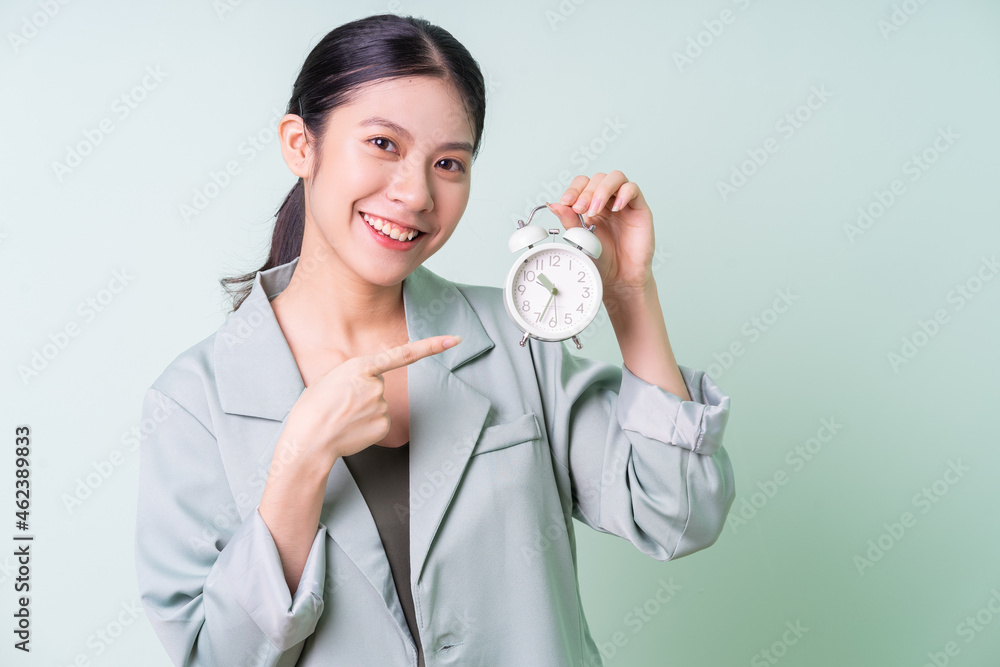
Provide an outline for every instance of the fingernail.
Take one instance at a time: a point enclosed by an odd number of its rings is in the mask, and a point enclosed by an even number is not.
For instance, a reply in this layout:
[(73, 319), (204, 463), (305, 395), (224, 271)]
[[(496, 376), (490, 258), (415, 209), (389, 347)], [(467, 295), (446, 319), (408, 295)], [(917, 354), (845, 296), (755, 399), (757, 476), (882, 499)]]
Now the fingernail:
[(586, 214), (587, 217), (591, 217), (597, 213), (601, 208), (599, 199), (595, 199), (591, 204), (589, 209)]
[(560, 201), (563, 205), (567, 205), (571, 203), (573, 199), (573, 197), (571, 193), (567, 193), (565, 194), (564, 194)]
[(455, 335), (450, 338), (446, 339), (443, 344), (443, 347), (447, 349), (458, 344), (462, 341), (462, 337), (459, 335)]
[(621, 202), (621, 198), (620, 197), (615, 199), (612, 209), (613, 212), (617, 212), (621, 207), (622, 206)]
[(586, 209), (587, 204), (586, 200), (581, 200), (576, 201), (578, 202), (573, 206), (573, 210), (578, 213), (583, 213)]

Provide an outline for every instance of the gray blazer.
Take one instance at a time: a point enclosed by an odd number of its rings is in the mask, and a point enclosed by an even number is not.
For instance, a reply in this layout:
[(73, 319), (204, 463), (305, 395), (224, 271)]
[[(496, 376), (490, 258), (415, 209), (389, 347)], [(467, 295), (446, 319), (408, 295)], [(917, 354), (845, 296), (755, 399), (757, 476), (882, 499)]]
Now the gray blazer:
[[(462, 344), (409, 365), (410, 474), (410, 529), (411, 588), (426, 665), (603, 665), (588, 627), (578, 589), (573, 518), (594, 529), (619, 536), (656, 560), (676, 559), (712, 545), (720, 535), (735, 495), (732, 467), (722, 441), (731, 401), (703, 372), (680, 367), (692, 401), (686, 401), (633, 375), (627, 368), (571, 354), (566, 343), (534, 341), (519, 347), (520, 334), (504, 310), (500, 288), (452, 283), (421, 265), (402, 282), (409, 340), (450, 333), (462, 334)], [(377, 529), (364, 499), (342, 459), (333, 466), (316, 535), (296, 594), (291, 597), (273, 540), (257, 509), (277, 439), (304, 383), (268, 301), (288, 286), (299, 259), (257, 274), (250, 296), (215, 333), (179, 355), (152, 384), (144, 398), (135, 548), (138, 583), (146, 615), (176, 665), (416, 666), (416, 654)]]

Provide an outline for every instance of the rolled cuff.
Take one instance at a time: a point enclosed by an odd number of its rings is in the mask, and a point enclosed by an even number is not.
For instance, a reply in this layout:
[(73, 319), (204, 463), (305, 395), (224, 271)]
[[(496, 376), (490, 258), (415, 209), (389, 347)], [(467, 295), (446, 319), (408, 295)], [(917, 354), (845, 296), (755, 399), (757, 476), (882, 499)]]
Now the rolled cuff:
[(656, 385), (647, 382), (636, 376), (623, 364), (622, 380), (617, 407), (617, 416), (622, 429), (635, 431), (648, 438), (675, 445), (702, 455), (711, 455), (721, 446), (724, 432), (729, 417), (730, 400), (704, 372), (678, 365), (689, 393), (694, 400), (686, 401)]
[(294, 598), (290, 593), (272, 535), (256, 507), (234, 534), (219, 556), (217, 563), (235, 599), (279, 651), (284, 651), (302, 641), (314, 632), (319, 618), (324, 608), (323, 590), (325, 585), (326, 556), (325, 547), (326, 526), (320, 525), (309, 552)]

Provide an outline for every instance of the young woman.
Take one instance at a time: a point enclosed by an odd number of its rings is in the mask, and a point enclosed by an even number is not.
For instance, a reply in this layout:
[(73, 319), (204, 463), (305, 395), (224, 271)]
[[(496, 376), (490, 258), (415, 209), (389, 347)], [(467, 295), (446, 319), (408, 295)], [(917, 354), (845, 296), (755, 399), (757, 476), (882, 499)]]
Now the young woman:
[(135, 557), (142, 603), (169, 656), (177, 665), (601, 665), (579, 596), (573, 519), (628, 540), (644, 553), (663, 561), (704, 549), (717, 540), (734, 497), (733, 472), (722, 441), (730, 400), (703, 372), (677, 365), (672, 355), (651, 269), (654, 245), (652, 215), (638, 186), (618, 171), (576, 177), (553, 210), (568, 229), (586, 213), (605, 249), (598, 262), (604, 284), (604, 300), (625, 360), (621, 367), (571, 355), (564, 344), (531, 339), (525, 347), (503, 307), (500, 288), (452, 283), (422, 265), (449, 240), (465, 210), (484, 125), (485, 86), (475, 59), (448, 32), (419, 18), (379, 14), (332, 30), (306, 58), (279, 126), (282, 156), (298, 180), (278, 213), (268, 260), (259, 271), (226, 282), (246, 283), (221, 329), (177, 357), (147, 391), (142, 415), (153, 423), (142, 443)]

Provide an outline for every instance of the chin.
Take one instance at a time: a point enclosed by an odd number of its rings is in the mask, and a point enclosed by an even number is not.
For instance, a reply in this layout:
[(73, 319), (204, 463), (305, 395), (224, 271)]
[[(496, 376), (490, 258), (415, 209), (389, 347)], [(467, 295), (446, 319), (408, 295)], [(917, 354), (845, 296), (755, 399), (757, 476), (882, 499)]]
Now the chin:
[[(378, 266), (370, 266), (356, 267), (355, 270), (358, 276), (366, 280), (371, 284), (386, 287), (397, 285), (410, 274), (410, 270), (404, 267), (400, 264), (393, 268), (386, 264), (381, 264)], [(373, 257), (373, 261), (378, 265), (378, 260)]]

